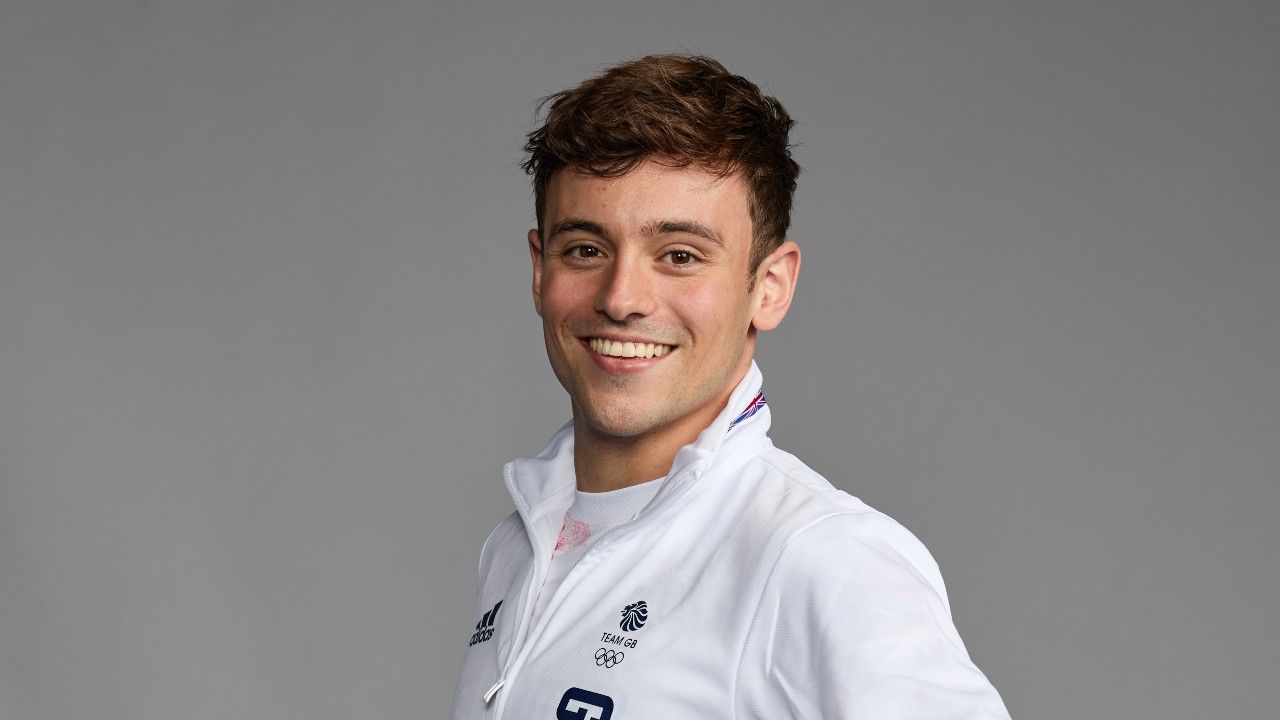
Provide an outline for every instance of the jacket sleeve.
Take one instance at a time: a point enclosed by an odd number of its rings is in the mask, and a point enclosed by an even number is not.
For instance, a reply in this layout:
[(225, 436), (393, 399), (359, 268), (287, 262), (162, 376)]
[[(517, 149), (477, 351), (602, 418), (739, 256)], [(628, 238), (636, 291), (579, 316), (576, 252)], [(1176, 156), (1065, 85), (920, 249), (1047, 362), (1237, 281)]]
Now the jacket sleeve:
[(908, 530), (881, 513), (869, 512), (828, 516), (792, 536), (780, 552), (771, 571), (743, 653), (738, 686), (739, 718), (783, 717), (864, 720), (1008, 720), (1009, 716), (997, 691), (971, 660), (954, 626), (941, 577), (929, 552)]

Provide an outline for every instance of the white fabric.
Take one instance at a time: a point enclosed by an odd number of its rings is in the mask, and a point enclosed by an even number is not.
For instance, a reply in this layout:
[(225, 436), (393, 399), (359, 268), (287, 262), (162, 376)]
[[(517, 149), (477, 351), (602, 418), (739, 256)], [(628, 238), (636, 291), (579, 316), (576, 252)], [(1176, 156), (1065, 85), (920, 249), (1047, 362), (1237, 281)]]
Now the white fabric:
[[(530, 622), (534, 598), (547, 574), (561, 522), (575, 495), (572, 425), (564, 426), (540, 455), (508, 464), (504, 476), (518, 511), (496, 527), (482, 549), (475, 619), (500, 602), (492, 639), (468, 647), (454, 701), (453, 720), (575, 718), (605, 720), (671, 718), (748, 719), (807, 718), (874, 720), (1007, 720), (1009, 716), (998, 693), (971, 660), (953, 624), (942, 579), (928, 550), (900, 524), (834, 487), (794, 457), (774, 447), (766, 435), (771, 416), (767, 406), (729, 430), (732, 422), (757, 394), (763, 379), (754, 363), (719, 417), (691, 444), (681, 449), (652, 501), (633, 520), (614, 529), (587, 550), (549, 598), (538, 622)], [(648, 611), (641, 625), (639, 603)]]
[(594, 543), (614, 528), (635, 517), (654, 496), (661, 485), (661, 478), (616, 490), (595, 493), (576, 490), (574, 503), (566, 513), (553, 553), (546, 578), (535, 601), (534, 611), (530, 619), (530, 624), (537, 623), (549, 600), (578, 561)]

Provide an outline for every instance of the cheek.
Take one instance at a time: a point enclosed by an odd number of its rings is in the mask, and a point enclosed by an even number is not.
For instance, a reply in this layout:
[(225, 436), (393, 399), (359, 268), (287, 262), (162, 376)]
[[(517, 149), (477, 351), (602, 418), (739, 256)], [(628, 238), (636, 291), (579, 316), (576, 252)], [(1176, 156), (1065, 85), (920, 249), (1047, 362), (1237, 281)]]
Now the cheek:
[(741, 334), (745, 337), (747, 306), (745, 288), (722, 281), (714, 282), (691, 283), (675, 292), (675, 307), (687, 325), (695, 334), (705, 337), (731, 337)]
[(587, 288), (583, 287), (581, 282), (575, 282), (572, 278), (553, 276), (544, 276), (541, 288), (541, 298), (544, 319), (564, 316), (571, 313), (585, 302), (589, 306), (591, 297)]

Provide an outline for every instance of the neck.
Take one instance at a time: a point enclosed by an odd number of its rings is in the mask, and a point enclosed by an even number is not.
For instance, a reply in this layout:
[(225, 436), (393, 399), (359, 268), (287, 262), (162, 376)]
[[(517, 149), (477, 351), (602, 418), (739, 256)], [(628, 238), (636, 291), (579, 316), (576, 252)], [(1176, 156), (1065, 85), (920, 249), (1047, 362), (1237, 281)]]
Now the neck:
[(669, 472), (678, 450), (694, 441), (715, 419), (724, 408), (738, 383), (746, 373), (751, 360), (749, 355), (741, 372), (735, 373), (735, 379), (716, 399), (683, 418), (638, 436), (620, 437), (606, 434), (584, 422), (582, 413), (575, 407), (573, 415), (574, 433), (574, 463), (578, 489), (587, 492), (605, 492), (628, 487), (665, 476)]
[(574, 425), (574, 463), (578, 489), (587, 492), (605, 492), (628, 487), (664, 476), (669, 470), (679, 449), (695, 440), (700, 432), (715, 416), (698, 426), (690, 424), (678, 428), (669, 426), (642, 436), (621, 438), (606, 435), (582, 422), (580, 415), (575, 412)]

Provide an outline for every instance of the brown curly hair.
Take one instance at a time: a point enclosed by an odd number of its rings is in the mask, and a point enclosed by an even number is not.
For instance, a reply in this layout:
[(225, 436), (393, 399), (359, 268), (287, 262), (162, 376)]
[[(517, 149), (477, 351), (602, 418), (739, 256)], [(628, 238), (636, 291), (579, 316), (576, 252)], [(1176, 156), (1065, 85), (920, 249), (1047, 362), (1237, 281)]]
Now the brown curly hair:
[(725, 177), (739, 172), (749, 188), (753, 238), (750, 268), (753, 273), (763, 259), (783, 242), (790, 223), (790, 212), (800, 166), (792, 159), (788, 135), (795, 123), (780, 102), (740, 75), (731, 74), (720, 62), (703, 55), (664, 54), (647, 56), (616, 65), (570, 89), (547, 96), (538, 103), (538, 113), (547, 110), (541, 125), (528, 134), (522, 168), (533, 177), (537, 223), (542, 229), (547, 188), (555, 173), (566, 167), (597, 176), (620, 177), (653, 156), (676, 167), (695, 165)]

